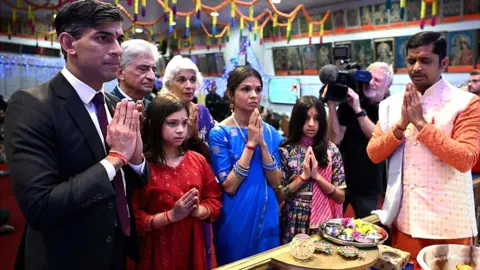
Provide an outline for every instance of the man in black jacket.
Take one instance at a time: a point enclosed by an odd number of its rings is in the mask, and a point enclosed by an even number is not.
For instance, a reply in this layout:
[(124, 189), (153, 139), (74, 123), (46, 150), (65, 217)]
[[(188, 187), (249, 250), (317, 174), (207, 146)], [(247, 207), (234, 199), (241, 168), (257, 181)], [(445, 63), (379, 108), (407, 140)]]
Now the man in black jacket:
[(143, 148), (140, 132), (140, 122), (138, 109), (134, 103), (121, 100), (103, 91), (103, 83), (115, 79), (122, 51), (120, 44), (123, 40), (122, 17), (119, 10), (110, 4), (89, 0), (82, 0), (65, 6), (55, 17), (55, 26), (66, 64), (65, 68), (51, 80), (42, 85), (29, 89), (17, 91), (11, 96), (5, 122), (5, 145), (10, 174), (16, 199), (27, 222), (17, 258), (17, 265), (29, 270), (51, 269), (56, 270), (85, 270), (126, 269), (126, 256), (138, 257), (131, 201), (132, 190), (148, 183), (149, 169), (142, 154)]

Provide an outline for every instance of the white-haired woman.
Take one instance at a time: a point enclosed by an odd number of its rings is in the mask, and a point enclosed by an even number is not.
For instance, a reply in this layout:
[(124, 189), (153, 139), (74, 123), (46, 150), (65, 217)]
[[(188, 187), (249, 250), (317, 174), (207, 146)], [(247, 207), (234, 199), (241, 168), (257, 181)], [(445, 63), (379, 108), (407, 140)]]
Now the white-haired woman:
[(191, 59), (176, 55), (167, 65), (163, 79), (164, 89), (179, 98), (190, 110), (190, 118), (187, 137), (189, 140), (189, 144), (194, 144), (199, 143), (204, 139), (208, 138), (208, 134), (215, 124), (214, 120), (209, 111), (203, 104), (195, 104), (191, 101), (194, 99), (194, 92), (200, 87), (203, 78), (195, 64)]

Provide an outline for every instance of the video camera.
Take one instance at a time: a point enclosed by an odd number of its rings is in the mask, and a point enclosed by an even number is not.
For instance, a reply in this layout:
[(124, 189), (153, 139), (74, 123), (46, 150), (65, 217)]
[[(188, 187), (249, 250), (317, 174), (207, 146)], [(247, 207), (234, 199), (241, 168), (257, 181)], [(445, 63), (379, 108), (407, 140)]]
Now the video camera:
[[(333, 47), (333, 53), (334, 61), (339, 63), (340, 69), (336, 66), (330, 64), (322, 67), (319, 74), (320, 80), (323, 84), (328, 86), (328, 91), (326, 97), (325, 97), (327, 101), (343, 102), (347, 100), (348, 96), (348, 88), (352, 89), (360, 95), (363, 91), (363, 84), (368, 84), (372, 78), (371, 73), (363, 69), (361, 65), (357, 63), (351, 63), (350, 59), (349, 48), (347, 47)], [(320, 90), (320, 96), (322, 96), (325, 86)]]

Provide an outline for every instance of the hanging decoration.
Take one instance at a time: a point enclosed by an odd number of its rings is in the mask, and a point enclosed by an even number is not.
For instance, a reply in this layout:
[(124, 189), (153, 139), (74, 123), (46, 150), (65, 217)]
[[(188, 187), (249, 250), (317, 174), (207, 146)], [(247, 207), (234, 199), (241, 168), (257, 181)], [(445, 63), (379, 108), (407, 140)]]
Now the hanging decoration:
[(311, 23), (309, 23), (308, 33), (309, 41), (309, 45), (313, 44), (312, 43), (313, 26), (313, 24)]
[[(258, 4), (259, 0), (253, 0), (249, 2), (237, 0), (225, 0), (218, 5), (213, 7), (202, 4), (201, 0), (192, 0), (194, 7), (191, 11), (185, 12), (179, 12), (177, 9), (178, 0), (172, 0), (171, 7), (168, 0), (157, 0), (156, 4), (162, 7), (164, 12), (159, 18), (149, 21), (140, 21), (138, 16), (145, 17), (147, 4), (146, 0), (127, 0), (127, 6), (133, 6), (133, 17), (118, 0), (113, 1), (121, 11), (132, 23), (136, 27), (144, 27), (152, 40), (159, 36), (163, 33), (155, 33), (151, 35), (150, 27), (154, 26), (163, 20), (169, 26), (168, 32), (172, 35), (175, 31), (176, 27), (172, 27), (172, 18), (182, 17), (186, 17), (185, 36), (191, 37), (190, 20), (190, 16), (195, 14), (196, 27), (205, 33), (207, 37), (216, 39), (221, 38), (228, 41), (229, 39), (231, 27), (235, 27), (237, 17), (240, 17), (242, 32), (246, 22), (249, 29), (250, 40), (256, 41), (259, 34), (260, 36), (260, 42), (263, 43), (263, 31), (268, 22), (273, 22), (274, 28), (274, 38), (278, 37), (279, 27), (290, 28), (290, 35), (288, 39), (291, 40), (291, 24), (301, 11), (310, 25), (322, 25), (331, 13), (327, 12), (321, 21), (313, 21), (308, 12), (302, 4), (298, 5), (291, 13), (284, 13), (276, 9), (271, 0), (266, 0), (270, 8), (262, 12), (258, 15), (254, 17), (254, 7)], [(44, 36), (49, 36), (57, 34), (53, 28), (49, 31), (43, 31), (35, 28), (35, 23), (52, 25), (52, 22), (44, 22), (35, 18), (35, 10), (49, 9), (55, 12), (71, 1), (59, 0), (57, 4), (50, 3), (44, 4), (37, 4), (30, 1), (32, 0), (16, 0), (15, 4), (10, 3), (14, 0), (3, 0), (4, 3), (12, 8), (11, 33), (15, 36), (15, 24), (17, 17), (16, 13), (19, 9), (24, 10), (28, 10), (28, 17), (33, 31)], [(230, 4), (230, 22), (226, 23), (218, 22), (218, 18), (212, 18), (212, 22), (215, 22), (214, 27), (207, 29), (201, 21), (201, 13), (204, 12), (208, 17), (211, 12), (219, 12), (228, 6)], [(244, 15), (239, 8), (239, 6), (248, 8), (248, 16)], [(279, 23), (279, 16), (287, 19), (287, 23)], [(23, 2), (27, 3), (27, 7), (22, 7)], [(135, 29), (133, 26), (127, 30)], [(141, 12), (138, 11), (141, 4)], [(134, 31), (131, 35), (135, 36)], [(56, 13), (52, 12), (52, 16)]]
[(177, 10), (176, 3), (177, 5), (177, 0), (172, 0), (172, 4), (173, 14), (175, 16), (177, 16)]
[[(145, 17), (146, 15), (146, 8), (147, 2), (146, 0), (142, 0), (142, 6), (141, 13), (142, 17)], [(116, 0), (117, 2), (119, 1), (117, 0)], [(118, 3), (115, 4), (118, 5)]]
[(236, 7), (235, 2), (232, 1), (231, 4), (231, 13), (230, 18), (231, 16), (231, 21), (230, 23), (232, 27), (235, 27), (235, 13), (236, 9), (235, 9)]
[(405, 14), (405, 12), (406, 0), (400, 0), (400, 17), (403, 21)]
[(165, 23), (168, 22), (168, 15), (169, 11), (168, 4), (168, 0), (164, 0), (163, 4), (164, 14), (164, 21)]
[(134, 0), (134, 21), (135, 23), (138, 19), (138, 1), (140, 0)]
[(436, 24), (436, 18), (438, 6), (437, 4), (438, 2), (439, 1), (435, 0), (432, 3), (432, 11), (431, 15), (432, 13), (431, 22), (431, 26), (435, 26)]

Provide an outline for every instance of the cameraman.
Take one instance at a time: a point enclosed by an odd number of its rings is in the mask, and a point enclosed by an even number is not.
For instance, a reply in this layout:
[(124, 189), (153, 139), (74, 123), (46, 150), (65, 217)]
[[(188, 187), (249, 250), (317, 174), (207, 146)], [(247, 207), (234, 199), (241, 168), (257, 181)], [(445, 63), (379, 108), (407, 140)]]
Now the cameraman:
[[(388, 95), (393, 79), (393, 70), (391, 66), (383, 62), (375, 62), (366, 69), (371, 73), (372, 78), (369, 84), (363, 87), (363, 93), (360, 93), (361, 97), (352, 89), (348, 88), (348, 100), (337, 107), (336, 102), (328, 101), (329, 113), (329, 134), (330, 140), (339, 146), (343, 158), (347, 184), (347, 191), (344, 206), (344, 212), (350, 202), (357, 218), (361, 218), (370, 215), (370, 212), (378, 208), (379, 196), (383, 191), (384, 180), (385, 176), (385, 163), (375, 164), (371, 162), (367, 154), (366, 149), (369, 140), (372, 136), (375, 124), (378, 120), (378, 104)], [(323, 95), (327, 92), (326, 88)]]

